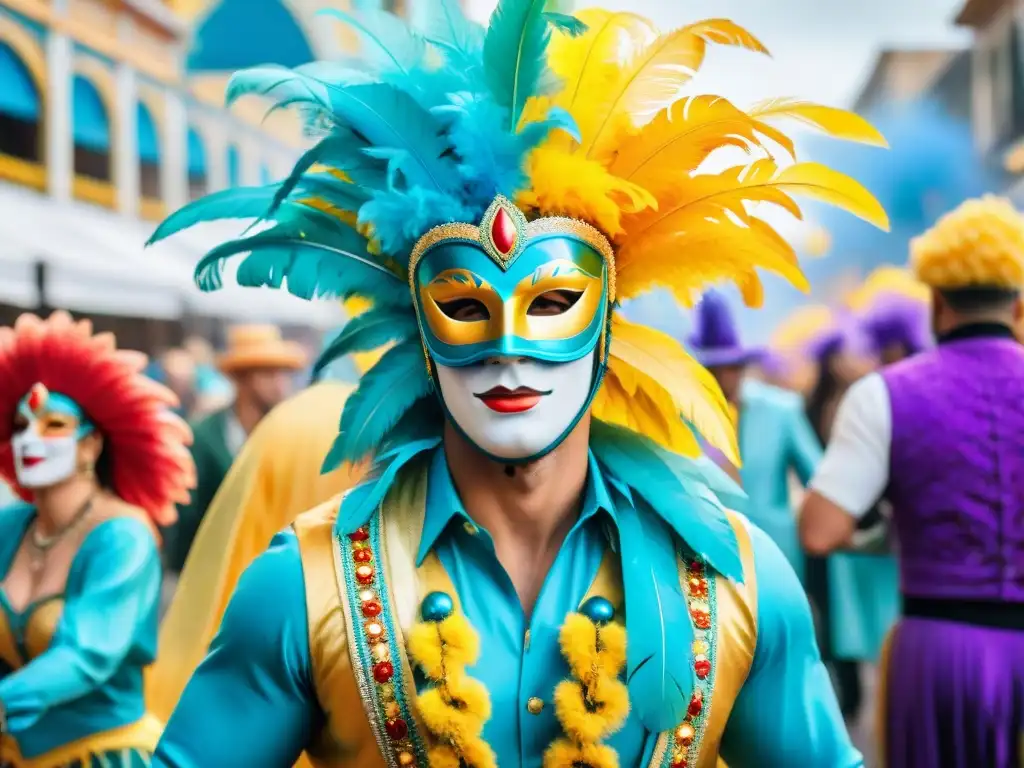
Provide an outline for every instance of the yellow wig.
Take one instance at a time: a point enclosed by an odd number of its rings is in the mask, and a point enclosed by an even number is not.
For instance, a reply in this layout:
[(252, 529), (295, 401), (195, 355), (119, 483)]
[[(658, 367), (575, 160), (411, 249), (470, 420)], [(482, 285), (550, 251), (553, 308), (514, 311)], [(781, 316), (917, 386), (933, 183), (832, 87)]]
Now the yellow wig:
[(338, 420), (352, 387), (327, 380), (306, 389), (273, 409), (252, 433), (218, 491), (205, 516), (179, 582), (178, 591), (161, 627), (159, 659), (147, 678), (147, 701), (149, 711), (166, 722), (193, 671), (202, 660), (221, 622), (228, 601), (243, 571), (259, 553), (265, 550), (276, 533), (290, 525), (299, 514), (354, 486), (361, 477), (362, 468), (345, 465), (321, 475), (322, 462), (336, 435)]
[(911, 265), (918, 280), (930, 287), (940, 289), (958, 289), (976, 286), (1020, 290), (1024, 285), (1024, 219), (1008, 199), (988, 195), (981, 198), (969, 200), (941, 218), (933, 227), (911, 242)]

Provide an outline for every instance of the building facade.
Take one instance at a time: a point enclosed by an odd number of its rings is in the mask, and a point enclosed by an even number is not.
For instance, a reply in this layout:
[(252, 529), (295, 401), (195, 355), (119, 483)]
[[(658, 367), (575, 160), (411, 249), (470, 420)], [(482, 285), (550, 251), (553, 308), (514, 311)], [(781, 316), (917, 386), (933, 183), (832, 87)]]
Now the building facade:
[[(357, 42), (340, 34), (338, 24), (315, 14), (323, 7), (348, 5), (327, 0), (0, 0), (0, 230), (0, 306), (0, 322), (8, 320), (15, 308), (58, 306), (88, 313), (173, 321), (184, 315), (240, 319), (264, 317), (275, 321), (329, 325), (337, 321), (337, 307), (313, 307), (271, 290), (255, 296), (230, 291), (203, 297), (191, 284), (191, 268), (214, 242), (240, 233), (240, 227), (208, 227), (145, 251), (143, 245), (159, 219), (192, 199), (230, 186), (267, 184), (286, 175), (304, 142), (298, 120), (283, 111), (267, 117), (265, 103), (248, 97), (228, 111), (222, 102), (229, 73), (244, 67), (270, 63), (292, 66), (350, 51)], [(413, 13), (412, 1), (353, 0), (355, 5)]]

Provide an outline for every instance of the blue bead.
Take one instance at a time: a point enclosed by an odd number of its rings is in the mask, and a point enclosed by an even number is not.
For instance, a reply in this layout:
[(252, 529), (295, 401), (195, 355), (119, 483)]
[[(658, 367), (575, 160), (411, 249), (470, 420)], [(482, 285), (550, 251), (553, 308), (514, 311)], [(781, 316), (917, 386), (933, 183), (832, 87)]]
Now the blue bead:
[(580, 612), (596, 624), (601, 625), (609, 623), (614, 617), (615, 610), (610, 601), (602, 597), (596, 596), (588, 599), (580, 608)]
[(445, 592), (436, 591), (431, 593), (426, 596), (421, 605), (421, 614), (424, 621), (431, 622), (438, 622), (442, 621), (450, 616), (454, 609), (454, 603), (451, 597)]

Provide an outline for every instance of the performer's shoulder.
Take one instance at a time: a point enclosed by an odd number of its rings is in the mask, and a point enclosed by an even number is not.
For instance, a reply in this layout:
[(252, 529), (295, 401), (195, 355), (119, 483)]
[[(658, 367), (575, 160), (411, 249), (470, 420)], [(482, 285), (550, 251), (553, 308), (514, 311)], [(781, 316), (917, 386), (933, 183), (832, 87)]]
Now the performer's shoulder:
[(333, 530), (344, 494), (338, 494), (298, 515), (293, 523), (292, 528), (299, 536), (318, 535), (325, 531), (329, 534)]

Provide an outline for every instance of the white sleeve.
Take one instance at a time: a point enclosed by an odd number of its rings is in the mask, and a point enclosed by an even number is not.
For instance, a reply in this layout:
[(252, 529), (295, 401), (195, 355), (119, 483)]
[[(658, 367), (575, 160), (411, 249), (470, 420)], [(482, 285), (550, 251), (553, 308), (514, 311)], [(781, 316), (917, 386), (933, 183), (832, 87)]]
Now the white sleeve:
[(888, 483), (892, 420), (888, 390), (880, 374), (872, 373), (852, 385), (839, 405), (826, 452), (810, 484), (810, 488), (855, 517), (860, 518), (879, 500)]

